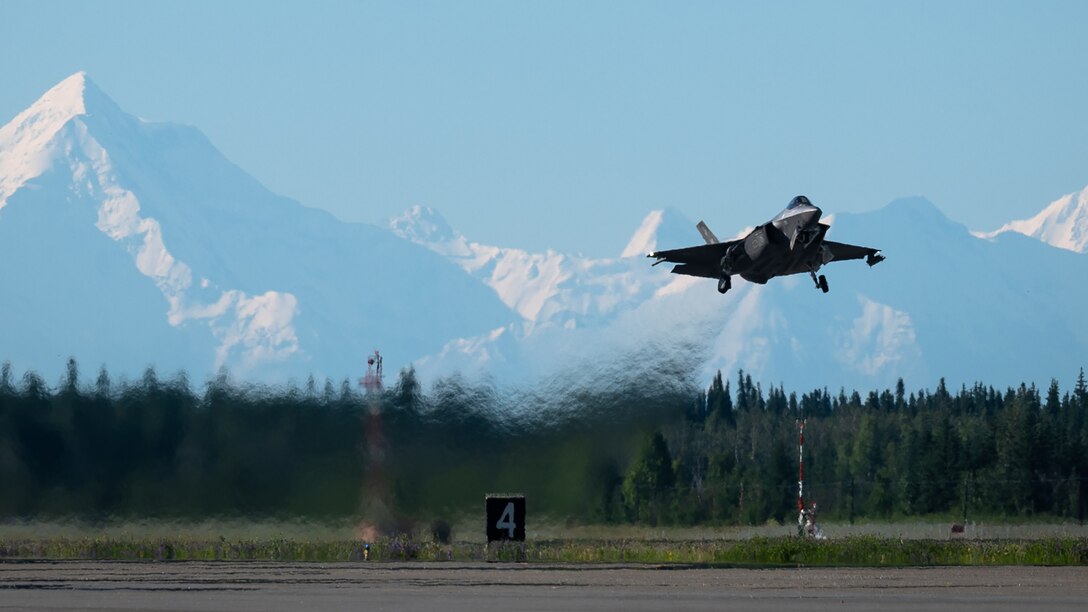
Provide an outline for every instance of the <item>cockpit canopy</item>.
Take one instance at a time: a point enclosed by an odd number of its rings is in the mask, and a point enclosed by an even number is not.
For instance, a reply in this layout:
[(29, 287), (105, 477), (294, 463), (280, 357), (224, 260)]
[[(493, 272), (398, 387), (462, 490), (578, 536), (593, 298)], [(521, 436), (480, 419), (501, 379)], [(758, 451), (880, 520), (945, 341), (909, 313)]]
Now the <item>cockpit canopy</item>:
[(810, 201), (806, 196), (802, 195), (798, 195), (791, 200), (787, 207), (787, 210), (791, 210), (796, 208), (800, 206), (810, 206), (812, 205)]

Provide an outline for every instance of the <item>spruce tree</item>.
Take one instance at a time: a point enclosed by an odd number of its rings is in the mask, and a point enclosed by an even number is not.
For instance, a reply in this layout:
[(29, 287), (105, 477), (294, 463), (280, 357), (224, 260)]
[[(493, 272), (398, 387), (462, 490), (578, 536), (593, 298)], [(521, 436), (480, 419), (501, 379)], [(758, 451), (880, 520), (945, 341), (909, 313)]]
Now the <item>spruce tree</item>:
[(666, 518), (665, 513), (674, 484), (673, 462), (666, 441), (659, 430), (646, 439), (625, 478), (622, 487), (624, 501), (631, 519), (653, 525)]
[(1084, 368), (1081, 366), (1074, 390), (1074, 396), (1081, 410), (1088, 410), (1088, 382), (1086, 384)]

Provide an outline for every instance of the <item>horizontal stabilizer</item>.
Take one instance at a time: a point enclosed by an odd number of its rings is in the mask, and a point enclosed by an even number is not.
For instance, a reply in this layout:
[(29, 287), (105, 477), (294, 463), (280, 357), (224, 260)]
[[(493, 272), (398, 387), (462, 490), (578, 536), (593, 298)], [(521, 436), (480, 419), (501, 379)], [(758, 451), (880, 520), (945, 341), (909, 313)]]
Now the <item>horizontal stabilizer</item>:
[(697, 225), (697, 229), (708, 245), (709, 244), (716, 244), (720, 242), (718, 239), (705, 223), (704, 221), (700, 221)]
[(831, 256), (830, 261), (840, 261), (865, 258), (868, 265), (872, 267), (886, 258), (881, 254), (879, 249), (854, 245), (839, 243), (825, 240), (822, 245), (826, 247)]

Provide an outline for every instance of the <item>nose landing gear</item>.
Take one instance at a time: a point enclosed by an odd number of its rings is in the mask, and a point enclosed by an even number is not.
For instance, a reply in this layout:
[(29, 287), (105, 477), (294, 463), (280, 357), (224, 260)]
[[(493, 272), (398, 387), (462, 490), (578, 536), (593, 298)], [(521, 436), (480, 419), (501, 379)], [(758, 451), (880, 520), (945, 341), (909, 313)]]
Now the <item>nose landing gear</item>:
[(730, 275), (724, 275), (719, 279), (718, 286), (718, 293), (725, 294), (731, 287), (731, 279)]

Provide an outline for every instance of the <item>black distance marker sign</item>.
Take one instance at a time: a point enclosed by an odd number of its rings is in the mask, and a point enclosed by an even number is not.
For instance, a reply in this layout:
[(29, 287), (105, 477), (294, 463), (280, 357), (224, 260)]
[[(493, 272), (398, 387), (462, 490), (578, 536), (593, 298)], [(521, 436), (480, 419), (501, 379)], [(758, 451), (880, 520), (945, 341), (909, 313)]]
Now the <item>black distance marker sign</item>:
[(500, 541), (514, 541), (523, 542), (525, 538), (525, 525), (526, 507), (524, 495), (495, 495), (485, 496), (486, 524), (487, 542)]

